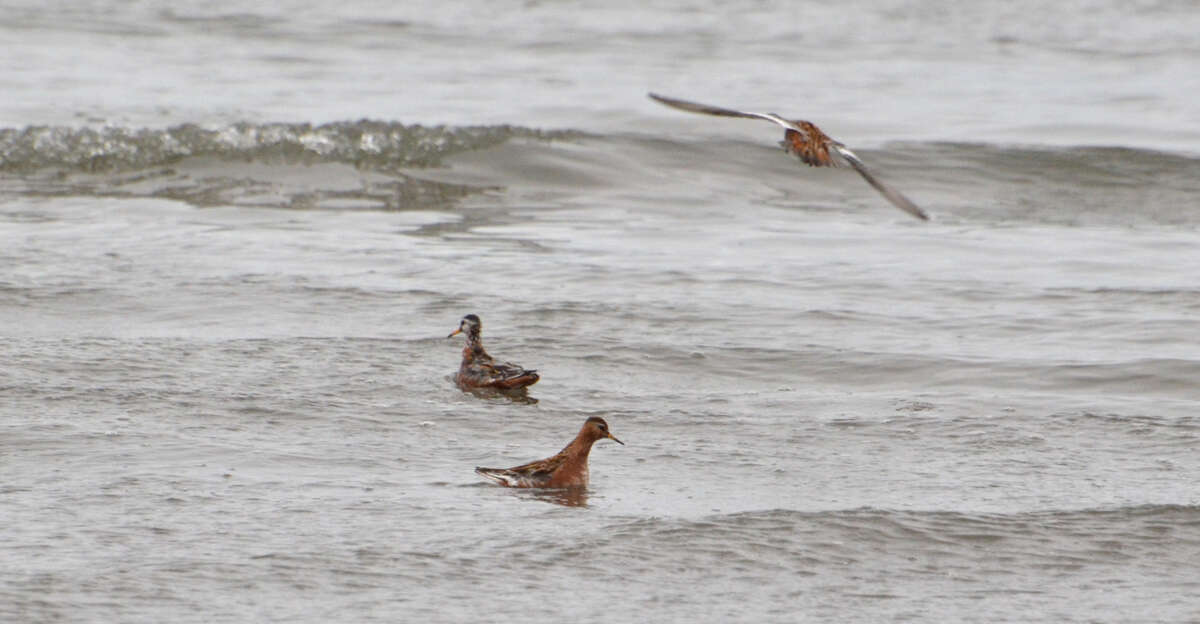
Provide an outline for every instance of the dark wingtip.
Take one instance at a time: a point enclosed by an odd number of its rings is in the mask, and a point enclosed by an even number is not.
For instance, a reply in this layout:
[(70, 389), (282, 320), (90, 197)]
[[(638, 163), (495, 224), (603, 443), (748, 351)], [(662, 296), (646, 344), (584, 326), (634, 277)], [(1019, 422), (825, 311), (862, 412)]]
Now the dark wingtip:
[(647, 96), (651, 99), (655, 101), (665, 105), (674, 106), (680, 100), (652, 92), (647, 92)]

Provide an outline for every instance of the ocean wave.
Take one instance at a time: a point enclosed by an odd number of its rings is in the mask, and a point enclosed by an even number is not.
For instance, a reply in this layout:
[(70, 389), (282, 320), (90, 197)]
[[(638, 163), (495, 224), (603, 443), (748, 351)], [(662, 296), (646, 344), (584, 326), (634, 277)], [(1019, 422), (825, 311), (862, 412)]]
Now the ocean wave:
[(1023, 176), (1092, 183), (1110, 187), (1142, 186), (1147, 183), (1192, 180), (1199, 160), (1191, 155), (1135, 147), (1086, 145), (1071, 146), (1022, 145), (951, 142), (930, 142), (905, 146), (924, 153), (928, 157), (955, 167), (965, 167), (976, 175), (991, 176), (1004, 180), (1019, 180)]
[[(839, 592), (843, 595), (874, 600), (900, 598), (932, 582), (942, 590), (982, 597), (1044, 593), (1042, 582), (1047, 576), (1072, 578), (1104, 587), (1164, 588), (1167, 593), (1194, 592), (1193, 562), (1200, 553), (1200, 507), (1193, 505), (1138, 505), (1087, 510), (977, 513), (866, 508), (822, 511), (774, 510), (720, 514), (692, 519), (649, 517), (614, 519), (605, 530), (564, 537), (558, 534), (531, 537), (528, 532), (490, 537), (486, 554), (499, 578), (534, 567), (566, 586), (576, 577), (655, 576), (656, 591), (686, 593), (701, 587), (710, 595), (748, 586), (785, 587), (794, 592)], [(770, 601), (745, 604), (770, 619), (786, 619), (791, 606)], [(461, 574), (449, 564), (432, 574)], [(920, 613), (921, 604), (912, 604), (913, 613)]]
[[(1193, 553), (1200, 552), (1200, 506), (1151, 504), (1092, 509), (1031, 511), (1011, 513), (972, 513), (945, 511), (891, 510), (870, 508), (823, 511), (772, 510), (723, 514), (692, 520), (651, 518), (631, 521), (611, 528), (612, 542), (672, 549), (721, 550), (720, 558), (762, 561), (765, 551), (784, 558), (800, 555), (821, 561), (870, 559), (882, 556), (904, 558), (971, 558), (982, 548), (992, 554), (1046, 561), (1094, 562), (1120, 560), (1146, 550), (1164, 555), (1176, 545)], [(1181, 560), (1188, 556), (1177, 550)]]
[[(485, 190), (514, 189), (542, 204), (545, 199), (616, 194), (664, 205), (722, 204), (729, 199), (786, 209), (839, 211), (863, 201), (876, 210), (879, 198), (850, 172), (812, 171), (771, 148), (720, 139), (678, 140), (643, 134), (599, 135), (572, 129), (548, 130), (509, 125), (467, 126), (423, 126), (384, 121), (361, 120), (325, 124), (241, 123), (215, 128), (186, 124), (163, 129), (36, 126), (0, 130), (0, 169), (11, 191), (37, 196), (71, 195), (164, 197), (201, 205), (372, 210), (448, 209)], [(945, 222), (1029, 223), (1063, 225), (1196, 224), (1192, 198), (1200, 192), (1199, 159), (1186, 155), (1123, 147), (1064, 147), (932, 142), (919, 142), (859, 150), (866, 160)]]
[(163, 129), (111, 127), (102, 128), (49, 126), (0, 129), (0, 170), (15, 172), (54, 168), (93, 173), (165, 166), (187, 157), (210, 157), (271, 162), (343, 163), (382, 169), (436, 167), (452, 154), (491, 147), (515, 138), (541, 140), (559, 140), (577, 137), (579, 132), (546, 130), (507, 125), (453, 127), (414, 125), (392, 122), (362, 120), (318, 125), (277, 123), (260, 124), (240, 123), (214, 129), (188, 123)]

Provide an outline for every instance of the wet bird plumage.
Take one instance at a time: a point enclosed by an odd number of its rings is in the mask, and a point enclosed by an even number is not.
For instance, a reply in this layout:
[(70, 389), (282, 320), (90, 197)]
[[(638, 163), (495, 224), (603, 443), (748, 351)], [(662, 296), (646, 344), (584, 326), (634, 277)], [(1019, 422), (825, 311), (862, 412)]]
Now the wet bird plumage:
[(623, 445), (623, 443), (609, 432), (607, 423), (601, 417), (591, 417), (586, 420), (575, 438), (557, 454), (549, 458), (506, 469), (476, 467), (475, 472), (504, 486), (520, 488), (563, 488), (586, 487), (589, 481), (588, 458), (591, 448), (596, 441), (607, 438)]
[(481, 342), (481, 322), (478, 316), (468, 313), (460, 322), (459, 328), (449, 334), (447, 339), (463, 332), (468, 337), (462, 353), (462, 362), (454, 380), (463, 388), (491, 388), (503, 390), (513, 390), (527, 387), (537, 382), (541, 378), (535, 370), (530, 370), (509, 362), (497, 363), (484, 349)]
[(839, 164), (834, 155), (852, 166), (867, 182), (896, 207), (919, 219), (928, 220), (926, 213), (900, 192), (889, 186), (873, 174), (856, 154), (841, 143), (832, 139), (813, 124), (802, 120), (788, 120), (776, 114), (740, 111), (672, 98), (650, 93), (649, 97), (665, 105), (689, 112), (718, 116), (767, 120), (785, 128), (785, 136), (781, 144), (787, 152), (796, 155), (802, 162), (815, 167), (835, 167)]

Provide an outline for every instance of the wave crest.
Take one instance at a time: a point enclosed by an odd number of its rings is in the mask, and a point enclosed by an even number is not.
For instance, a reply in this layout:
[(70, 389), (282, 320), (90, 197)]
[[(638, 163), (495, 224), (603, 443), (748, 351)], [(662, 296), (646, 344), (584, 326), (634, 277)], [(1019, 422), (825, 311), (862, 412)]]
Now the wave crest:
[(47, 168), (61, 168), (91, 172), (137, 169), (168, 164), (187, 157), (202, 156), (274, 162), (338, 162), (383, 169), (437, 167), (445, 157), (461, 152), (491, 147), (512, 139), (561, 140), (579, 135), (571, 131), (548, 131), (508, 125), (459, 127), (410, 125), (394, 122), (364, 120), (317, 125), (277, 123), (263, 124), (240, 123), (218, 128), (206, 128), (192, 123), (161, 129), (110, 127), (96, 129), (55, 126), (31, 126), (20, 129), (0, 129), (0, 171), (26, 171)]

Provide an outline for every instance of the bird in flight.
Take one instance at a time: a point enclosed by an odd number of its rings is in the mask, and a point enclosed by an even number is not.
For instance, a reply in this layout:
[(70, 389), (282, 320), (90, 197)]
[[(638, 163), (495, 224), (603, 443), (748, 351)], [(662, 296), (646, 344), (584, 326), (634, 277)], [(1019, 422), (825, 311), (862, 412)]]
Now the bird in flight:
[(840, 165), (839, 159), (848, 163), (873, 187), (896, 207), (921, 220), (928, 220), (927, 214), (905, 196), (876, 177), (856, 154), (839, 142), (831, 138), (810, 122), (799, 120), (791, 121), (773, 113), (745, 112), (692, 102), (649, 93), (649, 97), (665, 105), (689, 112), (719, 116), (768, 120), (786, 129), (784, 139), (781, 143), (786, 151), (797, 156), (804, 163), (816, 167)]

